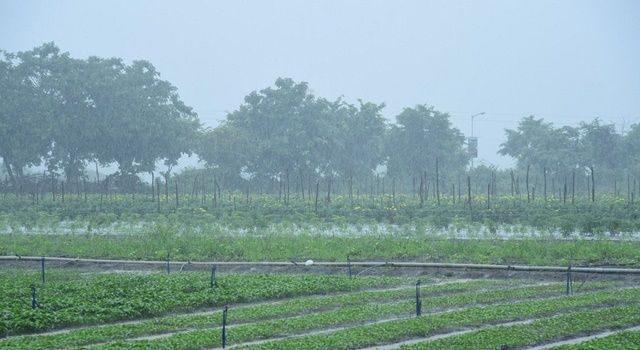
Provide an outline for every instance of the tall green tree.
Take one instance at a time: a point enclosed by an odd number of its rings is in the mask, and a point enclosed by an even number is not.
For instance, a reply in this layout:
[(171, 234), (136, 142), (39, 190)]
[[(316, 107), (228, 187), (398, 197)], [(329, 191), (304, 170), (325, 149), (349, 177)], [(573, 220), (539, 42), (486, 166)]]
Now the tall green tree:
[(162, 160), (169, 166), (175, 165), (182, 154), (190, 154), (196, 147), (195, 137), (201, 126), (196, 113), (181, 101), (175, 87), (168, 82), (160, 79), (159, 74), (153, 65), (146, 61), (135, 61), (130, 65), (126, 65), (120, 60), (111, 60), (103, 61), (91, 57), (90, 62), (103, 67), (102, 79), (96, 79), (97, 85), (91, 95), (91, 100), (95, 107), (95, 112), (98, 117), (97, 124), (101, 134), (95, 136), (96, 156), (102, 163), (117, 162), (121, 176), (129, 176), (154, 170), (157, 161)]
[(37, 165), (44, 159), (50, 171), (62, 171), (69, 182), (82, 174), (89, 160), (104, 164), (117, 163), (122, 176), (132, 176), (140, 172), (153, 170), (157, 161), (163, 160), (169, 166), (175, 165), (182, 154), (189, 154), (195, 148), (195, 141), (200, 125), (196, 113), (182, 102), (175, 87), (160, 78), (160, 74), (150, 62), (136, 61), (128, 65), (118, 58), (104, 59), (96, 57), (76, 59), (60, 51), (54, 43), (48, 43), (32, 50), (13, 54), (3, 53), (0, 63), (0, 156), (14, 184), (25, 166)]
[(405, 108), (396, 118), (396, 124), (391, 127), (387, 143), (387, 148), (390, 174), (396, 176), (405, 176), (409, 177), (418, 175), (425, 171), (434, 171), (437, 158), (439, 169), (445, 172), (462, 171), (470, 158), (464, 148), (464, 136), (459, 130), (451, 125), (450, 116), (427, 105), (418, 105), (413, 108)]
[(623, 144), (622, 148), (623, 152), (626, 156), (626, 162), (629, 168), (635, 172), (640, 171), (640, 123), (632, 125), (629, 132), (624, 136)]
[[(203, 143), (210, 149), (202, 149), (200, 154), (208, 164), (223, 167), (229, 167), (235, 170), (242, 169), (263, 181), (280, 180), (297, 176), (304, 178), (310, 175), (330, 174), (335, 171), (337, 162), (335, 153), (336, 149), (337, 125), (335, 111), (338, 107), (333, 103), (317, 98), (309, 92), (307, 83), (297, 83), (288, 78), (280, 78), (275, 81), (275, 86), (251, 93), (245, 97), (245, 102), (235, 111), (227, 115), (226, 120), (220, 128), (223, 132), (209, 132)], [(245, 152), (240, 156), (232, 156), (238, 151), (229, 145), (239, 146)], [(205, 140), (216, 137), (221, 140)], [(233, 161), (222, 163), (224, 159)]]
[(624, 162), (622, 149), (623, 143), (622, 135), (616, 132), (614, 124), (602, 124), (597, 118), (590, 122), (581, 122), (579, 127), (581, 151), (580, 158), (584, 166), (594, 166), (601, 170), (606, 169), (618, 169), (622, 167)]
[(500, 145), (499, 154), (511, 156), (517, 160), (519, 168), (523, 169), (529, 166), (538, 169), (546, 168), (550, 171), (567, 171), (580, 166), (581, 132), (576, 128), (566, 126), (561, 128), (555, 128), (552, 123), (545, 122), (544, 119), (530, 116), (522, 119), (516, 129), (505, 129), (507, 140)]
[(6, 171), (12, 184), (15, 188), (22, 179), (24, 167), (40, 164), (42, 159), (49, 151), (51, 143), (50, 126), (49, 118), (52, 112), (53, 104), (49, 91), (44, 90), (42, 86), (46, 78), (47, 68), (59, 56), (59, 50), (53, 44), (46, 44), (29, 51), (15, 54), (0, 51), (0, 154)]
[[(251, 160), (256, 151), (250, 135), (247, 130), (241, 129), (231, 125), (226, 121), (215, 128), (205, 130), (199, 138), (199, 142), (196, 151), (200, 159), (205, 161), (208, 168), (215, 170), (215, 172), (224, 182), (233, 183), (238, 182), (240, 173), (244, 170), (248, 171), (251, 164)], [(255, 167), (251, 167), (251, 171), (255, 170)]]
[(338, 105), (335, 112), (338, 116), (339, 122), (337, 132), (339, 150), (337, 154), (338, 169), (341, 175), (348, 179), (365, 177), (371, 175), (376, 166), (384, 162), (384, 139), (387, 126), (381, 111), (386, 105), (360, 101), (358, 106), (343, 103)]

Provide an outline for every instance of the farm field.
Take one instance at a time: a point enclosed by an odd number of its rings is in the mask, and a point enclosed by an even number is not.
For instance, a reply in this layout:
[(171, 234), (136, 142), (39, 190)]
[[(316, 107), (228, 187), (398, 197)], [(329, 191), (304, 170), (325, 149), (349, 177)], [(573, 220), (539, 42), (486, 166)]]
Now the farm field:
[(557, 200), (528, 203), (516, 197), (503, 196), (492, 198), (488, 208), (483, 196), (473, 197), (472, 204), (455, 202), (455, 198), (443, 197), (440, 204), (429, 202), (422, 205), (416, 198), (405, 195), (375, 197), (371, 202), (366, 196), (353, 202), (346, 196), (335, 196), (331, 203), (322, 203), (315, 212), (312, 201), (298, 199), (285, 204), (273, 196), (265, 195), (242, 199), (241, 193), (229, 193), (229, 197), (214, 203), (196, 196), (183, 195), (177, 208), (171, 199), (161, 198), (159, 212), (150, 196), (113, 195), (109, 197), (68, 195), (65, 202), (42, 199), (36, 204), (28, 198), (9, 196), (0, 202), (0, 255), (41, 256), (60, 256), (152, 260), (163, 260), (168, 257), (177, 260), (228, 261), (287, 261), (292, 260), (345, 261), (348, 255), (352, 260), (388, 260), (467, 263), (604, 266), (640, 266), (640, 204), (603, 196), (593, 203), (582, 199), (574, 205)]
[(190, 350), (213, 349), (310, 350), (460, 349), (465, 350), (640, 349), (640, 65), (639, 2), (626, 0), (603, 4), (591, 1), (398, 1), (356, 2), (232, 1), (75, 2), (71, 4), (24, 0), (1, 6), (7, 34), (0, 46), (0, 350)]
[[(101, 199), (94, 195), (34, 203), (22, 198), (6, 198), (0, 216), (0, 294), (0, 349), (213, 349), (222, 347), (244, 349), (468, 349), (635, 348), (640, 322), (640, 291), (637, 277), (574, 273), (569, 294), (563, 272), (540, 274), (477, 271), (473, 272), (355, 265), (352, 275), (345, 262), (407, 262), (594, 267), (637, 268), (640, 264), (640, 243), (637, 205), (605, 197), (596, 202), (580, 201), (574, 206), (557, 201), (526, 203), (506, 196), (493, 199), (488, 208), (485, 198), (477, 197), (471, 204), (448, 202), (421, 204), (409, 196), (381, 197), (373, 203), (352, 204), (347, 197), (338, 195), (317, 210), (307, 201), (278, 202), (273, 196), (258, 196), (247, 202), (231, 200), (205, 204), (197, 197), (184, 196), (176, 208), (168, 201), (154, 202), (143, 196), (115, 195)], [(73, 262), (74, 258), (112, 259), (117, 262), (98, 264)], [(45, 256), (46, 268), (44, 284), (39, 262), (21, 257)], [(289, 267), (259, 267), (262, 262), (289, 262)], [(257, 263), (236, 269), (224, 262)], [(420, 280), (420, 298), (416, 298), (416, 281)], [(228, 309), (223, 332), (223, 309)], [(323, 262), (341, 264), (323, 268)], [(215, 275), (208, 269), (219, 264)]]
[[(572, 295), (566, 295), (566, 285), (561, 281), (516, 278), (506, 279), (463, 279), (452, 277), (420, 276), (421, 316), (416, 316), (416, 277), (356, 276), (350, 279), (346, 275), (226, 273), (217, 275), (213, 288), (209, 272), (181, 272), (133, 271), (116, 273), (70, 269), (50, 269), (44, 285), (37, 270), (10, 268), (0, 272), (0, 289), (4, 297), (0, 302), (2, 311), (0, 349), (207, 349), (221, 347), (223, 307), (228, 306), (225, 345), (230, 348), (266, 349), (357, 349), (373, 347), (394, 348), (479, 348), (494, 349), (501, 346), (512, 348), (531, 347), (601, 332), (626, 329), (640, 325), (640, 288), (624, 281), (594, 281), (574, 282)], [(633, 333), (613, 333), (608, 342), (628, 342)], [(37, 305), (33, 309), (30, 286), (35, 286)]]

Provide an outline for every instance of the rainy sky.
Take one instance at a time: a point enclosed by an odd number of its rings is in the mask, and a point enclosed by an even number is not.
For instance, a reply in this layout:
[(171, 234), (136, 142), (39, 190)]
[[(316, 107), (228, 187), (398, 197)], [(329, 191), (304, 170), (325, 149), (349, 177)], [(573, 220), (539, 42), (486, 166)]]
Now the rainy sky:
[(640, 1), (309, 1), (18, 1), (0, 0), (0, 49), (12, 52), (30, 49), (51, 40), (78, 59), (89, 56), (120, 57), (126, 60), (145, 59), (151, 61), (168, 81), (177, 86), (182, 99), (196, 110), (205, 125), (214, 126), (241, 103), (247, 93), (272, 85), (277, 77), (290, 77), (297, 81), (307, 81), (315, 95), (333, 99), (343, 96), (348, 102), (356, 103), (357, 99), (386, 104), (384, 114), (390, 120), (405, 107), (428, 104), (451, 115), (453, 124), (466, 134), (470, 134), (470, 116), (480, 112), (487, 113), (475, 119), (474, 134), (479, 137), (479, 163), (510, 167), (514, 160), (496, 154), (500, 143), (504, 141), (504, 128), (514, 128), (522, 117), (534, 114), (558, 125), (575, 125), (580, 121), (598, 117), (622, 130), (640, 121)]

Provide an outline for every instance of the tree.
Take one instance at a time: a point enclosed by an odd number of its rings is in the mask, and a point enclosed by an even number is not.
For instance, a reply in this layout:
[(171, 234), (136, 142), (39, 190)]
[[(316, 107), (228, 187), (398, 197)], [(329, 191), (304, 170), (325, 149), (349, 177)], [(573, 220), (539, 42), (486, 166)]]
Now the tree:
[(629, 169), (636, 171), (640, 170), (640, 124), (633, 124), (630, 129), (630, 130), (624, 137), (622, 149), (624, 150), (623, 154), (626, 154), (626, 159), (625, 163), (627, 163)]
[(418, 105), (414, 108), (405, 108), (396, 118), (396, 124), (392, 125), (387, 142), (387, 150), (390, 161), (389, 169), (396, 175), (401, 175), (404, 171), (404, 175), (413, 176), (429, 169), (435, 169), (437, 158), (439, 170), (448, 171), (461, 171), (470, 159), (464, 149), (464, 136), (457, 128), (453, 128), (449, 120), (449, 115), (436, 110), (432, 107), (424, 105)]
[(622, 150), (623, 139), (621, 135), (617, 133), (614, 124), (602, 125), (597, 118), (588, 123), (582, 121), (579, 126), (580, 136), (581, 152), (580, 157), (581, 161), (584, 166), (594, 166), (600, 169), (610, 169), (614, 170), (618, 169), (623, 165)]
[(250, 135), (244, 130), (233, 126), (226, 122), (224, 122), (216, 128), (205, 130), (200, 136), (198, 145), (196, 152), (200, 158), (206, 162), (208, 168), (213, 169), (221, 177), (231, 182), (238, 181), (239, 175), (245, 167), (249, 168), (252, 157), (256, 151), (252, 148), (255, 146), (251, 141)]
[(96, 150), (95, 140), (105, 131), (98, 127), (99, 123), (97, 109), (94, 98), (91, 93), (91, 84), (95, 83), (92, 78), (96, 76), (94, 71), (96, 67), (90, 62), (72, 58), (66, 52), (52, 60), (46, 69), (47, 73), (43, 79), (42, 86), (53, 99), (54, 103), (48, 122), (50, 135), (52, 139), (51, 153), (47, 160), (47, 164), (50, 171), (62, 170), (67, 181), (70, 182), (83, 174), (87, 161), (95, 156)]
[(342, 103), (336, 106), (336, 111), (339, 120), (338, 137), (339, 148), (337, 164), (341, 175), (348, 179), (362, 177), (371, 175), (376, 166), (384, 162), (384, 139), (387, 126), (381, 112), (385, 105), (359, 101), (359, 106)]
[[(244, 169), (262, 181), (281, 180), (298, 175), (305, 177), (309, 175), (330, 174), (336, 169), (336, 149), (337, 126), (335, 110), (339, 108), (339, 103), (332, 103), (309, 94), (307, 83), (297, 83), (288, 78), (278, 78), (275, 83), (275, 88), (269, 87), (258, 92), (254, 91), (245, 97), (245, 102), (235, 111), (228, 114), (225, 121), (220, 128), (220, 132), (216, 131), (207, 133), (200, 154), (208, 164), (236, 170)], [(237, 150), (230, 145), (240, 147), (244, 152), (241, 157), (231, 157)]]
[(529, 166), (540, 169), (545, 168), (550, 171), (567, 171), (580, 165), (578, 154), (579, 154), (580, 134), (578, 129), (566, 126), (558, 129), (554, 128), (552, 123), (546, 123), (543, 118), (537, 119), (532, 115), (521, 120), (516, 130), (510, 129), (505, 130), (507, 140), (500, 145), (499, 153), (503, 155), (509, 155), (517, 160), (519, 168), (523, 169)]
[(28, 166), (38, 165), (44, 156), (48, 153), (51, 141), (49, 117), (52, 109), (52, 100), (42, 86), (46, 73), (46, 67), (58, 57), (59, 51), (53, 44), (45, 44), (30, 51), (14, 54), (0, 51), (0, 156), (12, 184), (15, 188), (22, 179), (23, 169)]
[(196, 146), (196, 134), (200, 128), (200, 123), (195, 112), (181, 101), (175, 88), (169, 82), (159, 79), (159, 74), (153, 65), (145, 61), (135, 61), (129, 66), (124, 64), (119, 60), (105, 62), (113, 68), (109, 75), (108, 83), (92, 95), (99, 117), (99, 129), (105, 131), (97, 139), (97, 157), (103, 162), (117, 162), (121, 176), (125, 176), (154, 170), (157, 161), (164, 159), (166, 165), (170, 166), (175, 165), (182, 154), (190, 154)]
[(50, 171), (63, 170), (68, 182), (82, 174), (87, 163), (92, 160), (105, 164), (117, 162), (120, 175), (131, 176), (143, 171), (153, 171), (158, 160), (164, 160), (167, 165), (175, 165), (181, 155), (192, 151), (200, 125), (196, 113), (181, 101), (175, 88), (169, 82), (162, 80), (153, 65), (145, 61), (134, 61), (130, 66), (117, 58), (106, 59), (91, 57), (85, 60), (71, 58), (68, 53), (63, 53), (51, 42), (29, 51), (12, 54), (4, 53), (0, 65), (0, 155), (15, 185), (15, 172), (20, 176), (24, 167), (39, 164), (44, 157)]

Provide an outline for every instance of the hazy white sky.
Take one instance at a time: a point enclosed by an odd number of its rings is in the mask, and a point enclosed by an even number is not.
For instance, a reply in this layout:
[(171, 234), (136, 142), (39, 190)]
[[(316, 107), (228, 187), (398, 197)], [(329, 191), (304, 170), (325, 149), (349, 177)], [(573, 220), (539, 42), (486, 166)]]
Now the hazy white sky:
[(520, 118), (533, 114), (563, 126), (598, 117), (623, 128), (640, 121), (640, 1), (566, 1), (264, 1), (18, 1), (0, 0), (0, 48), (11, 52), (30, 49), (50, 40), (75, 57), (99, 56), (150, 60), (165, 78), (177, 86), (184, 101), (194, 107), (204, 124), (214, 126), (230, 111), (236, 109), (247, 93), (272, 85), (278, 76), (308, 82), (314, 94), (332, 99), (342, 96), (353, 104), (358, 99), (387, 104), (385, 116), (391, 119), (405, 107), (426, 103), (451, 114), (453, 123), (465, 134), (470, 133), (470, 116), (481, 111), (487, 114), (476, 119), (474, 131), (479, 138), (479, 159), (503, 167), (513, 162), (496, 154), (499, 144), (504, 141), (504, 128), (514, 128)]

